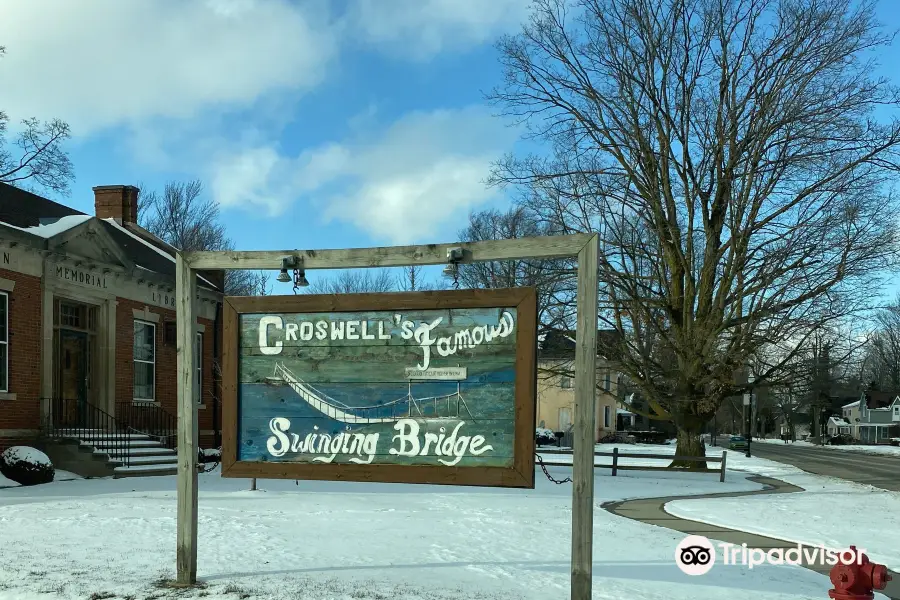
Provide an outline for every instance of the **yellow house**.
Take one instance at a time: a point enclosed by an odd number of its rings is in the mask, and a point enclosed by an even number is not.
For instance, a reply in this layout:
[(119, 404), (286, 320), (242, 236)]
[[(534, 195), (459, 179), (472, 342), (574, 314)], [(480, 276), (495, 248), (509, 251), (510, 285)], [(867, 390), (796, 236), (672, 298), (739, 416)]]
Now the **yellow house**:
[[(538, 360), (537, 405), (537, 426), (554, 431), (566, 432), (572, 427), (574, 416), (574, 380), (572, 376), (575, 344), (574, 337), (563, 333), (552, 332), (540, 340)], [(616, 431), (617, 413), (622, 411), (617, 411), (618, 385), (619, 379), (614, 371), (607, 367), (603, 359), (598, 358), (597, 379), (597, 392), (595, 398), (595, 441)]]

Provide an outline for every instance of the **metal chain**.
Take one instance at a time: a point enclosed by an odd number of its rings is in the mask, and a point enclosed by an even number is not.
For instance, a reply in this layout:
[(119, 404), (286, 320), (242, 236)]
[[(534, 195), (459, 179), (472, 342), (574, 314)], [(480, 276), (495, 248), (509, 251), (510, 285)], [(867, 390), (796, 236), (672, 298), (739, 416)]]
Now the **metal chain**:
[(213, 471), (220, 464), (220, 460), (212, 461), (212, 467), (206, 467), (211, 463), (209, 462), (201, 463), (200, 472), (204, 473), (208, 473)]
[(453, 283), (454, 289), (459, 289), (459, 266), (458, 264), (454, 264), (454, 268)]
[(538, 463), (546, 477), (552, 482), (556, 484), (560, 484), (569, 483), (573, 481), (569, 476), (563, 480), (559, 480), (555, 479), (551, 476), (543, 462), (542, 457), (537, 453), (534, 454)]
[(300, 287), (299, 283), (300, 279), (300, 270), (295, 268), (293, 271), (293, 292), (296, 296), (299, 292), (298, 291)]

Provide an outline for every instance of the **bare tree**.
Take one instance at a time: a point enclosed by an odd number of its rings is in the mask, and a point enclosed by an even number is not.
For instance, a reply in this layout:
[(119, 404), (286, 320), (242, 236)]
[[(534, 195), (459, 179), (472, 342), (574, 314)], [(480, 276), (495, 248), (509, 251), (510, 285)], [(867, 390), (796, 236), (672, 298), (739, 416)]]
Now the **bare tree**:
[(383, 269), (367, 269), (363, 270), (343, 270), (336, 276), (320, 278), (315, 278), (306, 289), (307, 293), (314, 294), (340, 294), (387, 292), (395, 290), (395, 278), (389, 270)]
[(403, 291), (418, 291), (423, 289), (423, 278), (422, 273), (423, 267), (419, 265), (411, 265), (402, 268), (397, 281), (397, 287)]
[(873, 383), (880, 389), (889, 390), (900, 390), (900, 294), (893, 304), (881, 310), (876, 314), (875, 323), (875, 330), (870, 337), (866, 350), (866, 358), (864, 376), (866, 384)]
[[(203, 196), (203, 185), (199, 179), (186, 182), (173, 181), (166, 184), (162, 194), (143, 188), (139, 183), (138, 210), (138, 220), (142, 227), (173, 247), (186, 251), (199, 251), (232, 250), (234, 246), (220, 220), (219, 205), (211, 199)], [(271, 292), (268, 275), (262, 272), (242, 270), (226, 270), (225, 275), (225, 295), (243, 296), (266, 295)]]
[(173, 181), (166, 184), (161, 195), (152, 190), (140, 190), (138, 213), (142, 226), (173, 246), (185, 251), (230, 249), (231, 242), (227, 236), (224, 225), (220, 221), (220, 212), (218, 204), (211, 199), (203, 196), (203, 185), (199, 179), (186, 182)]
[[(6, 138), (9, 119), (8, 115), (0, 109), (0, 182), (23, 188), (41, 187), (64, 195), (68, 195), (70, 183), (75, 180), (72, 165), (67, 153), (63, 149), (63, 143), (70, 138), (70, 129), (67, 123), (58, 119), (42, 122), (35, 118), (26, 118), (21, 121), (21, 128), (12, 144), (16, 150), (10, 150)], [(0, 46), (0, 60), (5, 53), (5, 47)]]
[(898, 204), (889, 187), (898, 167), (900, 122), (881, 123), (872, 115), (875, 107), (899, 105), (897, 90), (879, 78), (864, 54), (891, 41), (878, 30), (873, 1), (817, 0), (572, 0), (535, 0), (532, 17), (520, 34), (503, 38), (499, 45), (506, 81), (490, 96), (507, 114), (526, 126), (531, 136), (550, 143), (552, 155), (506, 159), (497, 166), (492, 182), (524, 190), (523, 203), (559, 232), (598, 232), (602, 248), (599, 268), (602, 324), (618, 332), (618, 344), (602, 350), (644, 393), (668, 410), (678, 430), (676, 455), (701, 455), (700, 430), (726, 397), (742, 393), (747, 385), (733, 377), (764, 347), (785, 346), (781, 361), (755, 370), (758, 383), (776, 383), (783, 367), (818, 329), (869, 306), (880, 276), (898, 256)]
[[(538, 297), (539, 334), (545, 334), (552, 329), (565, 329), (571, 322), (569, 307), (573, 289), (572, 266), (569, 261), (529, 260), (518, 259), (460, 265), (459, 282), (464, 288), (506, 288), (526, 286), (536, 286)], [(461, 241), (472, 242), (552, 235), (553, 231), (548, 225), (544, 224), (529, 210), (523, 207), (515, 207), (503, 212), (493, 209), (470, 213), (468, 225), (458, 233)]]
[(803, 409), (805, 404), (806, 390), (802, 388), (798, 390), (794, 385), (788, 384), (773, 389), (772, 396), (774, 403), (777, 416), (781, 418), (787, 431), (787, 435), (793, 440), (796, 436), (797, 423), (797, 416)]

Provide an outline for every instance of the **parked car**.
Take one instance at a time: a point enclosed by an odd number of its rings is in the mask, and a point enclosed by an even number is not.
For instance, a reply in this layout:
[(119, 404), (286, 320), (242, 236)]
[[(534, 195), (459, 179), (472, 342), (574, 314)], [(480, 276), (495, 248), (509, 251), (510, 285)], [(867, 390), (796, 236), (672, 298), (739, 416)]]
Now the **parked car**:
[(744, 449), (748, 448), (748, 442), (744, 437), (740, 436), (730, 436), (728, 448), (733, 450)]

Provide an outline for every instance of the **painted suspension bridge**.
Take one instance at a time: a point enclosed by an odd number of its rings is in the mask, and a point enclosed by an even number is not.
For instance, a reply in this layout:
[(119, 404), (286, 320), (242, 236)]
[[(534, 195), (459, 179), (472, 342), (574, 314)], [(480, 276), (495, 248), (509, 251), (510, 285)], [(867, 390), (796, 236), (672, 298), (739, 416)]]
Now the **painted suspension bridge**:
[(459, 380), (455, 392), (446, 395), (415, 398), (412, 393), (413, 380), (408, 381), (408, 390), (406, 395), (393, 401), (376, 405), (362, 406), (351, 406), (333, 398), (300, 379), (281, 363), (276, 363), (273, 376), (266, 378), (269, 385), (287, 385), (305, 402), (315, 410), (334, 420), (348, 424), (368, 424), (393, 423), (405, 418), (422, 418), (434, 420), (459, 420), (464, 412), (470, 420), (475, 421), (461, 393)]

